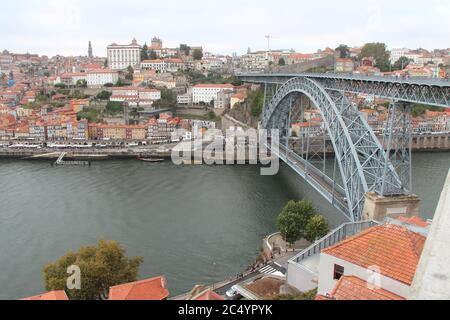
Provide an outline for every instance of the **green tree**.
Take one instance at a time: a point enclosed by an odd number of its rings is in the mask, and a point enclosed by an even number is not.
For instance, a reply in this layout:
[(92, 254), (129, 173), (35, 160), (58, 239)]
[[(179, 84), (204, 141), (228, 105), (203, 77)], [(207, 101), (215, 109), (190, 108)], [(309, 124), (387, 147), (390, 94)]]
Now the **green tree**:
[(278, 65), (281, 66), (285, 66), (286, 64), (285, 59), (282, 57), (281, 57), (278, 62)]
[(149, 60), (154, 60), (158, 59), (158, 57), (157, 53), (153, 50), (151, 50), (149, 58), (151, 59)]
[(107, 68), (108, 66), (108, 59), (105, 59), (104, 63), (104, 67)]
[(254, 90), (256, 91), (251, 91), (249, 94), (249, 101), (251, 109), (251, 115), (255, 117), (259, 117), (261, 114), (263, 109), (264, 99), (264, 95), (262, 91), (263, 90)]
[[(57, 290), (65, 290), (69, 298), (75, 300), (104, 300), (108, 298), (109, 287), (116, 285), (136, 281), (138, 276), (139, 268), (143, 261), (142, 257), (127, 258), (125, 254), (125, 250), (118, 242), (101, 240), (97, 246), (90, 246), (82, 247), (76, 252), (69, 251), (68, 253), (54, 262), (47, 265), (43, 270), (46, 290), (50, 291)], [(78, 266), (81, 271), (81, 290), (70, 290), (66, 288), (68, 274), (67, 271), (70, 266)]]
[(132, 66), (128, 66), (126, 76), (125, 74), (125, 79), (132, 81), (134, 78), (134, 70)]
[(326, 220), (323, 216), (319, 215), (315, 215), (309, 220), (305, 228), (305, 239), (309, 241), (310, 242), (314, 242), (319, 239), (323, 237), (329, 233), (329, 226)]
[(101, 100), (107, 100), (111, 97), (112, 93), (108, 91), (102, 90), (104, 91), (99, 92), (96, 97)]
[(339, 57), (342, 58), (349, 58), (350, 56), (350, 49), (347, 45), (343, 44), (341, 44), (334, 50), (339, 53)]
[(193, 52), (193, 56), (194, 60), (201, 60), (203, 57), (203, 52), (199, 49), (195, 49)]
[(184, 53), (185, 56), (188, 56), (190, 53), (191, 48), (185, 44), (180, 44), (180, 50), (183, 54)]
[(270, 299), (273, 300), (277, 300), (281, 301), (286, 300), (314, 300), (317, 294), (318, 290), (317, 288), (306, 292), (302, 292), (298, 294), (292, 295), (280, 295), (274, 296)]
[(56, 88), (64, 89), (68, 87), (63, 83), (58, 83), (53, 86)]
[(406, 68), (413, 60), (408, 58), (404, 56), (402, 56), (393, 64), (392, 69), (395, 70), (402, 70)]
[(148, 51), (148, 47), (146, 43), (145, 43), (141, 51), (141, 61), (148, 60), (149, 58)]
[(76, 87), (83, 88), (87, 88), (87, 81), (84, 79), (79, 79), (76, 83)]
[(310, 220), (315, 214), (315, 210), (312, 204), (309, 201), (304, 200), (296, 202), (294, 201), (289, 201), (279, 215), (277, 221), (277, 226), (282, 236), (285, 241), (292, 245), (297, 241), (305, 237), (305, 230), (307, 225)]
[(365, 57), (373, 57), (377, 63), (374, 65), (384, 72), (389, 71), (390, 63), (390, 54), (387, 50), (386, 44), (382, 43), (366, 43), (361, 50), (360, 57), (361, 59)]
[(161, 99), (157, 101), (154, 102), (153, 106), (157, 109), (172, 109), (172, 108), (176, 107), (177, 101), (176, 97), (172, 90), (168, 89), (163, 89), (161, 92)]
[(108, 101), (107, 105), (106, 106), (106, 110), (111, 113), (118, 113), (123, 112), (124, 108), (124, 106), (122, 102), (112, 101)]

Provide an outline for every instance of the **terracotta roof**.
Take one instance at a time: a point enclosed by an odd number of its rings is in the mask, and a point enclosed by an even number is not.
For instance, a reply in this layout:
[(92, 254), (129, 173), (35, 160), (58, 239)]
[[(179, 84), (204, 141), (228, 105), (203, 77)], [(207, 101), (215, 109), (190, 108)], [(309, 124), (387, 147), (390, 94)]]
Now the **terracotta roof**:
[(192, 299), (193, 300), (210, 300), (208, 301), (217, 300), (225, 300), (225, 299), (213, 291), (211, 290), (207, 290), (209, 291), (203, 291), (205, 292), (201, 293)]
[(429, 226), (429, 223), (425, 221), (421, 218), (418, 216), (414, 216), (407, 218), (409, 217), (399, 216), (401, 217), (397, 217), (396, 220), (409, 224), (410, 224), (423, 228), (425, 228)]
[(331, 298), (337, 300), (406, 300), (404, 298), (384, 289), (380, 288), (370, 288), (367, 283), (367, 282), (361, 279), (354, 276), (342, 276), (331, 293)]
[(411, 285), (416, 269), (426, 239), (423, 235), (411, 231), (406, 227), (388, 224), (370, 228), (360, 233), (322, 251), (322, 252), (352, 263), (365, 268), (372, 266), (376, 266), (380, 268), (380, 273), (386, 276), (406, 284)]
[(135, 282), (124, 284), (116, 286), (110, 288), (109, 295), (109, 300), (162, 300), (166, 299), (169, 295), (169, 291), (166, 287), (166, 280), (164, 276), (162, 276), (153, 278)]
[(52, 291), (50, 292), (34, 296), (21, 299), (19, 300), (69, 300), (65, 292), (66, 291)]

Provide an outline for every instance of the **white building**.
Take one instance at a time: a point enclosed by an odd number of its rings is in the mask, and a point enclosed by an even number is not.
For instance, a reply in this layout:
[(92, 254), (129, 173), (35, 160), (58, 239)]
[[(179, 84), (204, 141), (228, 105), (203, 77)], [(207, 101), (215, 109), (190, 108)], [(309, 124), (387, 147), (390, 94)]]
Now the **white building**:
[(180, 59), (168, 59), (160, 60), (162, 59), (158, 59), (154, 60), (144, 60), (141, 64), (141, 69), (148, 70), (155, 70), (155, 71), (160, 73), (171, 72), (176, 72), (180, 70), (184, 70), (185, 68), (185, 63)]
[(108, 83), (115, 84), (118, 82), (119, 78), (118, 72), (108, 69), (98, 69), (100, 70), (95, 70), (89, 71), (88, 70), (86, 79), (88, 87), (100, 87)]
[(136, 87), (116, 87), (112, 89), (112, 96), (110, 97), (110, 101), (119, 102), (127, 102), (131, 106), (145, 106), (152, 105), (154, 101), (161, 100), (161, 91), (156, 89)]
[(192, 101), (194, 104), (198, 104), (202, 103), (209, 104), (217, 99), (217, 94), (222, 91), (227, 90), (234, 90), (234, 86), (230, 84), (200, 84), (195, 86), (194, 86), (192, 91), (193, 93), (192, 97)]
[(258, 71), (263, 70), (269, 66), (269, 56), (268, 52), (263, 51), (259, 51), (259, 52), (250, 53), (242, 56), (241, 61), (243, 69), (251, 71)]
[(142, 100), (150, 100), (154, 101), (162, 99), (161, 98), (161, 91), (156, 89), (146, 88), (139, 88), (139, 99)]
[(192, 94), (186, 93), (188, 94), (178, 95), (177, 98), (177, 103), (180, 105), (190, 105), (192, 102)]
[(392, 49), (390, 53), (390, 60), (391, 64), (393, 64), (398, 61), (401, 57), (405, 57), (410, 53), (410, 49), (406, 48), (394, 48), (396, 49)]
[(141, 57), (141, 46), (137, 42), (135, 38), (130, 45), (124, 45), (112, 44), (107, 47), (108, 63), (110, 68), (114, 70), (122, 70), (126, 69), (130, 66), (134, 68), (138, 67), (140, 65)]

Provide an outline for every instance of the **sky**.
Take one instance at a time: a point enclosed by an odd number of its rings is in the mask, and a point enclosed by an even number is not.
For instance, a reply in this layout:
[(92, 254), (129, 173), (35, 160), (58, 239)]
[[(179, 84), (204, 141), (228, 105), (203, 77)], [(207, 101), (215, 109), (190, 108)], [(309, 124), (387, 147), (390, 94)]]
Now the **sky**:
[(121, 0), (14, 0), (2, 1), (0, 11), (0, 51), (5, 49), (17, 53), (37, 53), (41, 55), (87, 55), (88, 41), (92, 41), (95, 56), (106, 56), (106, 46), (112, 43), (129, 44), (135, 37), (141, 45), (150, 42), (154, 35), (163, 39), (164, 47), (177, 47), (181, 42), (193, 46), (203, 46), (205, 51), (224, 54), (245, 53), (249, 47), (254, 51), (268, 49), (266, 34), (273, 37), (270, 44), (271, 49), (293, 49), (299, 52), (306, 53), (329, 47), (335, 48), (342, 43), (352, 46), (360, 46), (368, 42), (384, 42), (391, 48), (401, 47), (434, 49), (450, 47), (450, 0), (444, 0), (347, 0), (343, 1), (327, 0), (221, 0)]

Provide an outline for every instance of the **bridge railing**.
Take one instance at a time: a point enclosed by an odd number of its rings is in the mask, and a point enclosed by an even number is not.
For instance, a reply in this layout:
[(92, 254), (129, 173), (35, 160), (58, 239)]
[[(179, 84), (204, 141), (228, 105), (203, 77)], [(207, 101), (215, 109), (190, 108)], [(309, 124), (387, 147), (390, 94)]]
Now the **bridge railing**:
[(335, 79), (351, 80), (366, 81), (373, 81), (392, 82), (402, 84), (402, 83), (409, 84), (416, 84), (446, 86), (450, 86), (450, 80), (445, 78), (437, 78), (415, 77), (411, 78), (401, 77), (390, 75), (367, 75), (347, 73), (271, 73), (257, 73), (253, 74), (237, 74), (237, 76), (243, 78), (243, 80), (250, 80), (244, 78), (248, 77), (250, 78), (261, 77), (300, 77), (300, 76), (312, 78)]
[[(308, 182), (320, 193), (334, 206), (344, 213), (348, 211), (347, 203), (345, 203), (345, 197), (346, 193), (343, 188), (323, 172), (293, 151), (288, 150), (285, 146), (278, 145), (279, 154), (276, 154), (290, 166), (295, 168), (302, 177)], [(303, 167), (298, 166), (295, 162), (299, 162)], [(342, 198), (338, 201), (338, 196)], [(322, 183), (318, 182), (321, 178)], [(327, 189), (324, 184), (329, 186)], [(295, 158), (293, 162), (291, 158)], [(272, 151), (276, 153), (273, 149)]]
[(323, 250), (338, 243), (367, 229), (371, 227), (379, 225), (379, 223), (372, 221), (363, 221), (359, 222), (352, 222), (343, 224), (337, 228), (332, 231), (324, 237), (317, 241), (307, 248), (302, 251), (291, 259), (289, 260), (292, 262), (299, 263), (303, 260), (320, 253)]

